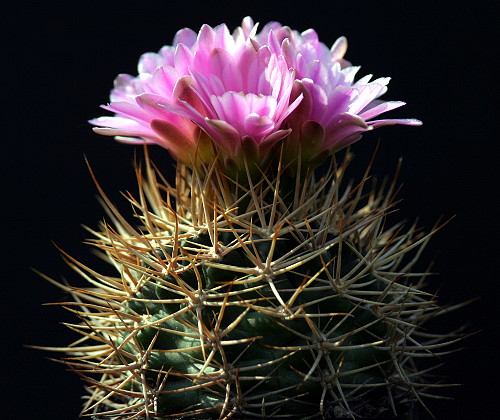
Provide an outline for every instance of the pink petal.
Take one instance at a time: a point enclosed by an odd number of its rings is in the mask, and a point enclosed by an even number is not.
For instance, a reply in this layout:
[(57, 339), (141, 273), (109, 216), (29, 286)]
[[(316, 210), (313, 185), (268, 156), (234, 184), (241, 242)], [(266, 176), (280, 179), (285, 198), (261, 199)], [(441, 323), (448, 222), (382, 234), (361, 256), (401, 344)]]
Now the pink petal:
[(137, 104), (133, 104), (126, 102), (114, 102), (106, 106), (102, 106), (102, 108), (120, 115), (126, 117), (136, 120), (140, 120), (147, 121), (151, 120), (150, 115), (144, 110), (140, 108)]
[(236, 155), (244, 155), (248, 162), (254, 161), (258, 158), (259, 154), (259, 147), (255, 139), (250, 136), (243, 136), (240, 143), (239, 141), (236, 148)]
[(205, 24), (201, 28), (198, 34), (197, 39), (197, 47), (199, 51), (210, 51), (214, 48), (215, 40), (215, 32), (210, 26)]
[[(201, 99), (198, 94), (194, 91), (192, 87), (194, 83), (193, 79), (189, 76), (182, 76), (177, 82), (174, 89), (173, 95), (173, 99), (180, 103), (189, 104), (190, 108), (195, 109), (197, 113), (201, 114), (205, 112), (205, 103)], [(178, 115), (189, 116), (181, 112), (177, 107), (172, 109), (173, 113), (174, 112), (180, 113)]]
[(316, 121), (308, 120), (302, 125), (301, 130), (301, 138), (304, 139), (305, 146), (313, 146), (318, 149), (321, 148), (325, 140), (325, 130), (323, 126)]
[(292, 129), (282, 129), (268, 135), (262, 140), (260, 144), (261, 146), (266, 144), (273, 143), (274, 143), (284, 138), (292, 133)]
[(180, 148), (188, 146), (193, 141), (188, 137), (180, 130), (174, 125), (168, 122), (163, 120), (156, 119), (151, 122), (151, 127), (157, 135), (171, 143), (176, 145)]
[(191, 47), (196, 42), (197, 36), (196, 32), (188, 28), (184, 28), (184, 29), (179, 30), (176, 34), (173, 41), (173, 46), (177, 46), (179, 44), (183, 44), (187, 46), (187, 47)]
[(248, 16), (243, 19), (241, 27), (243, 33), (246, 38), (253, 37), (254, 37), (257, 29), (257, 25), (254, 25), (254, 23), (251, 17)]
[(347, 137), (348, 138), (354, 135), (371, 129), (371, 127), (360, 117), (356, 115), (347, 113), (342, 113), (334, 118), (326, 128), (325, 126), (326, 137), (325, 146), (337, 150), (340, 144), (341, 146)]
[(369, 121), (368, 124), (374, 128), (385, 126), (393, 125), (397, 124), (413, 126), (419, 126), (423, 124), (421, 120), (415, 119), (386, 119), (388, 120), (383, 120)]
[(236, 146), (240, 140), (240, 135), (236, 129), (226, 122), (221, 120), (206, 119), (204, 124), (201, 125), (201, 128), (205, 129), (208, 135), (212, 137), (217, 144), (221, 146), (226, 150), (234, 153)]
[(342, 36), (337, 39), (331, 48), (331, 52), (332, 60), (338, 61), (339, 60), (343, 58), (347, 50), (348, 46), (347, 40), (346, 37)]
[(364, 108), (363, 112), (358, 115), (366, 120), (367, 120), (381, 114), (400, 107), (406, 104), (405, 102), (397, 101), (393, 101), (378, 103), (373, 101), (374, 106), (370, 106), (370, 104)]
[(255, 113), (252, 113), (245, 118), (244, 123), (244, 132), (248, 135), (253, 137), (257, 139), (261, 139), (269, 131), (273, 129), (275, 124), (273, 120), (267, 116), (261, 116)]

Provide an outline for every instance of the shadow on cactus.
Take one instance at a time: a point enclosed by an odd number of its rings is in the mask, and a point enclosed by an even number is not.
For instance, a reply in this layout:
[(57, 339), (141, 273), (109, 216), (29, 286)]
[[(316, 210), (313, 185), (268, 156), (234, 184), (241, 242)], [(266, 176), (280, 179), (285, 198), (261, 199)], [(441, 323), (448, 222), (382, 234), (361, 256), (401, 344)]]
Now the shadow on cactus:
[[(139, 196), (126, 195), (139, 222), (129, 222), (100, 190), (109, 218), (89, 240), (117, 274), (102, 274), (66, 255), (69, 264), (88, 282), (88, 287), (74, 287), (49, 279), (73, 297), (62, 305), (80, 317), (82, 323), (67, 325), (81, 335), (67, 347), (48, 349), (68, 354), (61, 360), (88, 382), (88, 394), (82, 415), (113, 419), (188, 418), (192, 419), (261, 418), (418, 418), (414, 407), (425, 407), (424, 398), (436, 396), (435, 389), (446, 386), (432, 378), (433, 365), (419, 363), (447, 353), (462, 336), (459, 331), (437, 334), (425, 330), (424, 323), (454, 309), (441, 307), (423, 285), (430, 273), (416, 265), (433, 232), (424, 235), (415, 225), (389, 224), (387, 217), (394, 210), (397, 180), (378, 185), (369, 178), (370, 167), (357, 185), (343, 180), (352, 155), (344, 150), (344, 160), (335, 153), (360, 140), (362, 133), (388, 124), (421, 125), (416, 119), (373, 119), (405, 104), (377, 99), (386, 92), (389, 78), (371, 79), (370, 75), (353, 82), (358, 69), (343, 58), (348, 42), (341, 36), (329, 50), (311, 29), (300, 34), (273, 21), (259, 31), (249, 17), (231, 35), (225, 25), (178, 31), (172, 46), (141, 56), (138, 76), (120, 75), (115, 81), (110, 104), (102, 107), (116, 115), (91, 120), (95, 131), (124, 142), (162, 145), (177, 161), (175, 183), (169, 184), (146, 156), (144, 166), (137, 168)], [(317, 173), (321, 163), (328, 167), (322, 175)]]
[[(56, 283), (73, 297), (73, 302), (61, 303), (82, 318), (82, 324), (69, 326), (83, 336), (68, 347), (54, 349), (70, 355), (62, 360), (88, 382), (88, 399), (83, 412), (107, 418), (329, 418), (405, 414), (438, 386), (427, 380), (428, 369), (418, 369), (419, 358), (434, 358), (447, 352), (446, 347), (460, 339), (458, 333), (432, 334), (421, 327), (426, 321), (450, 311), (437, 305), (436, 297), (422, 289), (428, 274), (411, 271), (432, 234), (422, 235), (415, 226), (386, 226), (386, 215), (393, 210), (396, 182), (366, 188), (368, 175), (357, 185), (342, 183), (350, 157), (349, 153), (339, 166), (333, 162), (324, 177), (307, 176), (293, 197), (282, 196), (279, 185), (284, 176), (279, 170), (272, 179), (265, 176), (249, 189), (219, 173), (203, 178), (182, 164), (178, 166), (176, 186), (168, 185), (146, 158), (145, 175), (138, 169), (139, 199), (128, 198), (143, 226), (132, 227), (102, 192), (112, 224), (105, 223), (94, 234), (93, 244), (102, 252), (102, 257), (116, 268), (117, 277), (102, 275), (67, 256), (70, 265), (92, 285), (86, 290)], [(247, 202), (244, 208), (237, 207), (239, 202)]]

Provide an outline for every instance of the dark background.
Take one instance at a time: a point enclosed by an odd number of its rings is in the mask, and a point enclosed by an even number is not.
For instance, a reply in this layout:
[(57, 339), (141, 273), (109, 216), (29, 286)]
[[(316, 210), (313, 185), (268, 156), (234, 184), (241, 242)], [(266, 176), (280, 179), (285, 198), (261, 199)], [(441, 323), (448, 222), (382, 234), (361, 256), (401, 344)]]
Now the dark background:
[[(372, 132), (352, 149), (358, 157), (352, 169), (362, 168), (378, 139), (382, 142), (374, 173), (380, 176), (392, 174), (399, 156), (404, 158), (401, 179), (404, 184), (398, 218), (412, 221), (418, 216), (420, 225), (429, 231), (440, 216), (455, 219), (433, 238), (424, 258), (437, 260), (433, 269), (441, 274), (431, 281), (445, 305), (480, 296), (480, 300), (448, 318), (449, 329), (469, 321), (469, 331), (480, 331), (464, 343), (466, 349), (449, 357), (441, 372), (463, 386), (446, 391), (455, 401), (433, 404), (437, 419), (498, 419), (498, 247), (497, 185), (498, 157), (497, 110), (498, 34), (495, 30), (493, 9), (488, 2), (409, 2), (399, 1), (355, 2), (244, 2), (248, 6), (212, 2), (170, 1), (115, 2), (103, 1), (99, 3), (79, 2), (12, 3), (2, 10), (3, 101), (2, 206), (7, 233), (2, 235), (2, 352), (2, 417), (8, 419), (77, 419), (81, 403), (82, 386), (78, 378), (47, 358), (47, 353), (25, 348), (23, 344), (66, 345), (68, 332), (59, 322), (77, 321), (60, 308), (41, 305), (63, 299), (62, 293), (32, 272), (31, 266), (57, 279), (74, 278), (51, 241), (90, 265), (96, 261), (82, 241), (88, 236), (80, 224), (95, 227), (104, 214), (96, 200), (96, 192), (83, 159), (86, 155), (104, 190), (122, 206), (126, 206), (117, 191), (135, 191), (132, 164), (137, 149), (94, 134), (86, 120), (104, 114), (97, 106), (106, 102), (116, 73), (135, 73), (139, 55), (171, 43), (176, 30), (186, 26), (197, 30), (204, 22), (213, 26), (225, 21), (232, 31), (247, 14), (263, 24), (273, 19), (300, 31), (313, 27), (328, 46), (340, 35), (348, 36), (349, 48), (346, 58), (362, 68), (359, 75), (393, 76), (386, 99), (407, 101), (407, 106), (393, 112), (394, 116), (419, 118), (425, 122), (421, 128), (389, 127)], [(168, 172), (173, 164), (163, 150), (153, 150), (154, 160)]]

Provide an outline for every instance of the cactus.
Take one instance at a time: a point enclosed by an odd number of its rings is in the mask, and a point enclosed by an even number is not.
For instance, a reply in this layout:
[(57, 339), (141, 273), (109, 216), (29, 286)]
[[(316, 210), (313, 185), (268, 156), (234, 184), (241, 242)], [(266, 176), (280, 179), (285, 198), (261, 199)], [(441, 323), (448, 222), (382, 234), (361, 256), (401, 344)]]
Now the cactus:
[(456, 333), (434, 334), (422, 329), (425, 322), (449, 311), (436, 303), (436, 296), (424, 289), (429, 272), (415, 266), (432, 233), (424, 234), (414, 225), (390, 224), (387, 217), (395, 208), (398, 179), (378, 185), (370, 179), (370, 164), (360, 182), (344, 182), (352, 154), (346, 149), (343, 160), (335, 153), (358, 140), (362, 132), (387, 124), (420, 125), (420, 120), (370, 120), (404, 103), (375, 101), (386, 89), (388, 78), (353, 80), (356, 69), (343, 59), (347, 41), (340, 37), (328, 54), (310, 30), (301, 35), (274, 22), (258, 33), (248, 17), (231, 38), (225, 26), (202, 28), (196, 38), (189, 30), (180, 31), (173, 45), (142, 57), (139, 77), (120, 75), (107, 108), (117, 115), (92, 120), (98, 133), (118, 136), (119, 141), (156, 143), (168, 148), (177, 161), (175, 182), (169, 183), (149, 160), (147, 146), (144, 166), (137, 166), (138, 194), (126, 196), (139, 224), (130, 222), (106, 196), (95, 179), (110, 219), (94, 231), (89, 241), (116, 272), (102, 274), (65, 254), (70, 265), (89, 283), (89, 287), (76, 287), (47, 278), (73, 297), (61, 304), (81, 318), (81, 323), (68, 326), (80, 335), (70, 346), (50, 348), (67, 354), (63, 361), (89, 383), (83, 414), (112, 419), (188, 418), (199, 419), (234, 418), (348, 418), (398, 416), (416, 417), (414, 409), (440, 384), (435, 384), (429, 374), (433, 367), (419, 364), (419, 360), (447, 353), (449, 346), (462, 338)]
[(386, 217), (393, 207), (396, 182), (365, 192), (368, 177), (358, 185), (342, 186), (349, 155), (345, 161), (318, 179), (308, 174), (291, 198), (280, 185), (285, 176), (278, 170), (272, 178), (264, 177), (249, 189), (220, 175), (214, 163), (211, 177), (202, 178), (184, 165), (179, 165), (175, 187), (165, 182), (147, 162), (145, 178), (139, 170), (140, 199), (128, 198), (142, 224), (141, 229), (131, 226), (105, 197), (112, 225), (103, 224), (92, 242), (117, 271), (117, 276), (102, 275), (69, 258), (71, 265), (93, 285), (88, 289), (59, 285), (73, 296), (74, 302), (63, 302), (84, 321), (71, 327), (83, 336), (70, 346), (60, 349), (71, 356), (64, 361), (88, 380), (90, 395), (83, 411), (113, 418), (151, 418), (162, 417), (197, 418), (287, 418), (292, 413), (300, 418), (362, 415), (369, 413), (405, 413), (432, 387), (414, 362), (419, 358), (438, 354), (455, 339), (452, 334), (430, 335), (420, 328), (426, 321), (447, 311), (436, 304), (435, 296), (422, 290), (426, 274), (411, 271), (430, 235), (422, 235), (414, 225), (405, 230), (402, 224), (386, 227)]

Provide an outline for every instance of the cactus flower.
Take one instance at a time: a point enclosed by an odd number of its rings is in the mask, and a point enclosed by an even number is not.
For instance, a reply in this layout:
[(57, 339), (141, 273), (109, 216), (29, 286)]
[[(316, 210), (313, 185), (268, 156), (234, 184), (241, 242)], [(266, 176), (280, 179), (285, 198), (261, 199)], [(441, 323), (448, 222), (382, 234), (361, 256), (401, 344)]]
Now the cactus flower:
[(259, 42), (268, 44), (273, 52), (284, 56), (288, 65), (295, 70), (295, 90), (304, 96), (299, 108), (287, 119), (288, 126), (292, 128), (292, 138), (299, 142), (305, 150), (309, 149), (309, 154), (320, 154), (337, 151), (359, 140), (364, 132), (381, 126), (397, 124), (417, 126), (423, 124), (417, 119), (373, 119), (381, 114), (406, 104), (400, 101), (384, 101), (377, 99), (386, 92), (390, 78), (382, 77), (371, 81), (372, 75), (368, 75), (355, 82), (355, 76), (361, 67), (353, 66), (343, 58), (347, 48), (347, 41), (345, 37), (339, 37), (330, 49), (319, 41), (317, 33), (311, 29), (300, 33), (276, 22), (266, 24), (258, 36)]
[(115, 86), (111, 94), (111, 103), (102, 107), (116, 114), (112, 117), (102, 117), (90, 121), (99, 127), (94, 130), (101, 134), (117, 136), (118, 140), (135, 143), (140, 142), (156, 143), (169, 149), (175, 157), (189, 164), (196, 154), (201, 152), (201, 158), (210, 159), (205, 150), (200, 150), (199, 141), (208, 135), (214, 142), (225, 157), (236, 158), (242, 155), (242, 150), (257, 151), (287, 136), (291, 130), (282, 128), (284, 119), (297, 107), (302, 95), (290, 101), (296, 71), (289, 67), (281, 54), (272, 54), (266, 45), (258, 45), (252, 36), (257, 26), (250, 28), (247, 21), (231, 35), (225, 24), (212, 28), (205, 24), (197, 34), (188, 28), (177, 33), (172, 46), (165, 46), (157, 53), (146, 53), (139, 59), (139, 76), (121, 75), (115, 80)]
[[(259, 33), (251, 18), (247, 17), (232, 35), (225, 24), (213, 28), (205, 24), (198, 33), (186, 28), (177, 33), (171, 46), (165, 46), (157, 53), (146, 53), (139, 59), (138, 76), (118, 75), (111, 93), (111, 103), (102, 107), (116, 115), (97, 118), (91, 121), (97, 133), (114, 136), (121, 141), (135, 143), (156, 143), (170, 150), (173, 156), (184, 163), (192, 164), (196, 158), (206, 162), (212, 161), (215, 151), (227, 159), (241, 164), (243, 156), (262, 162), (276, 141), (285, 139), (288, 156), (297, 156), (297, 146), (301, 147), (303, 159), (310, 159), (342, 149), (360, 139), (363, 132), (382, 126), (396, 124), (421, 125), (417, 119), (374, 119), (381, 114), (404, 105), (401, 101), (382, 101), (377, 99), (386, 92), (389, 78), (383, 77), (371, 81), (371, 74), (355, 81), (359, 67), (353, 66), (343, 58), (348, 43), (344, 37), (339, 38), (330, 49), (320, 42), (315, 31), (311, 29), (300, 34), (276, 22), (267, 23)], [(212, 150), (211, 141), (215, 144), (217, 150)]]

